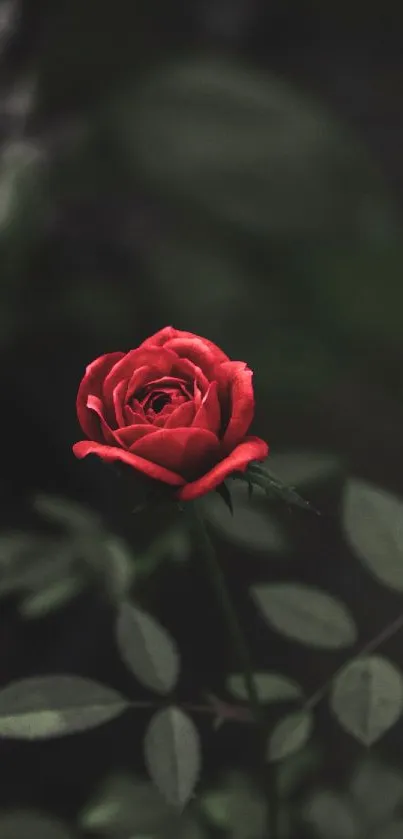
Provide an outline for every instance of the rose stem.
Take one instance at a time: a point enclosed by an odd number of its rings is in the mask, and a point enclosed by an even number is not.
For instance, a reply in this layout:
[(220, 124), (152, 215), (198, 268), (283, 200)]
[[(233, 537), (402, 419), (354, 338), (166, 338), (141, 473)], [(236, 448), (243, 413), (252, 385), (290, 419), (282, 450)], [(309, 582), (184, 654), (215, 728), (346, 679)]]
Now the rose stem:
[[(190, 524), (196, 537), (198, 550), (203, 556), (211, 583), (215, 591), (216, 597), (225, 619), (230, 637), (238, 656), (248, 697), (251, 712), (255, 722), (262, 732), (264, 744), (266, 742), (267, 734), (266, 727), (262, 713), (253, 675), (253, 669), (247, 644), (233, 604), (220, 566), (217, 560), (215, 551), (206, 528), (204, 520), (197, 503), (193, 501), (183, 506), (189, 515)], [(269, 839), (276, 839), (278, 819), (277, 812), (277, 793), (276, 774), (272, 764), (268, 764), (267, 768), (270, 775), (269, 780)]]

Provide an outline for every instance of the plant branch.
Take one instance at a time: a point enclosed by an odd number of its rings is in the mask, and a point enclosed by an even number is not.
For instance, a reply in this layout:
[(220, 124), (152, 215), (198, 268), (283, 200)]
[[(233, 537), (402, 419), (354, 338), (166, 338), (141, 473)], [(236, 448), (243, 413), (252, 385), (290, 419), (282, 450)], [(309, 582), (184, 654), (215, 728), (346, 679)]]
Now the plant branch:
[[(238, 723), (254, 723), (254, 718), (249, 709), (239, 705), (233, 705), (223, 702), (214, 696), (210, 695), (206, 704), (184, 702), (178, 703), (181, 709), (190, 713), (201, 714), (220, 718), (222, 720), (230, 721)], [(135, 700), (129, 702), (129, 706), (134, 710), (158, 710), (166, 707), (169, 702), (158, 700)]]
[(197, 539), (197, 546), (205, 561), (210, 580), (215, 592), (218, 604), (224, 616), (230, 636), (237, 654), (242, 672), (251, 710), (257, 725), (261, 724), (262, 716), (254, 680), (252, 667), (249, 653), (239, 621), (228, 592), (224, 577), (215, 555), (215, 551), (208, 534), (202, 517), (195, 502), (191, 506), (191, 523)]
[[(189, 516), (190, 524), (194, 532), (197, 542), (197, 547), (205, 562), (206, 568), (219, 605), (227, 625), (228, 631), (238, 656), (239, 661), (249, 702), (250, 710), (254, 720), (262, 735), (263, 744), (266, 744), (267, 732), (264, 717), (261, 710), (254, 679), (253, 670), (249, 652), (239, 620), (228, 591), (223, 573), (219, 564), (202, 516), (196, 502), (185, 505), (185, 509)], [(268, 833), (271, 839), (276, 839), (278, 832), (277, 826), (278, 822), (277, 779), (275, 767), (269, 763), (267, 767), (269, 786)]]
[[(377, 635), (363, 646), (359, 653), (353, 656), (352, 660), (356, 659), (373, 652), (379, 648), (384, 642), (395, 635), (399, 630), (403, 628), (403, 614), (401, 614), (389, 624)], [(305, 704), (305, 709), (313, 709), (323, 699), (330, 688), (334, 680), (344, 669), (346, 666), (344, 662), (334, 673), (330, 679), (329, 679), (316, 691), (312, 695)]]

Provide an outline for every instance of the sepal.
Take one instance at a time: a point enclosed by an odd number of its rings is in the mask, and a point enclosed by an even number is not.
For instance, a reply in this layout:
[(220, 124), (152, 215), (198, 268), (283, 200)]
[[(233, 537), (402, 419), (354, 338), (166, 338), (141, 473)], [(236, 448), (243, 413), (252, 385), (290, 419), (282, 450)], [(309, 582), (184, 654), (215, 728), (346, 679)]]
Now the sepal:
[(231, 494), (229, 488), (224, 482), (216, 488), (216, 491), (221, 497), (232, 515), (234, 515), (234, 511), (233, 506)]
[(283, 484), (281, 480), (259, 462), (255, 461), (250, 463), (244, 473), (234, 473), (232, 477), (240, 478), (248, 483), (249, 496), (250, 498), (254, 486), (260, 487), (265, 493), (268, 498), (274, 501), (281, 501), (290, 506), (296, 506), (314, 513), (320, 515), (319, 511), (299, 495), (294, 488)]

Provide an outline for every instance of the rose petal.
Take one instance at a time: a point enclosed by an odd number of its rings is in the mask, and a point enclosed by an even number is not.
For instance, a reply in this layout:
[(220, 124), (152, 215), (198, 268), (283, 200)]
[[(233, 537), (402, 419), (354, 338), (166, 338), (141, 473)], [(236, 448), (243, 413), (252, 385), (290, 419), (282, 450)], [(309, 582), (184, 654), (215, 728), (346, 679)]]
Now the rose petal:
[(125, 448), (130, 449), (137, 440), (146, 435), (154, 433), (155, 429), (150, 424), (135, 424), (133, 425), (127, 426), (115, 432), (115, 439)]
[(208, 390), (209, 382), (203, 372), (198, 366), (188, 359), (177, 357), (172, 369), (173, 374), (185, 378), (186, 382), (191, 384), (192, 387), (195, 381), (203, 394)]
[(135, 411), (130, 405), (125, 405), (123, 409), (123, 413), (125, 418), (125, 425), (141, 424), (143, 423), (148, 424), (147, 420), (145, 416), (142, 408), (137, 403)]
[(238, 370), (230, 383), (230, 391), (229, 395), (230, 403), (228, 424), (222, 442), (224, 451), (229, 452), (244, 438), (251, 424), (254, 414), (254, 394), (252, 382), (253, 372), (247, 368)]
[(151, 368), (146, 365), (140, 367), (135, 369), (128, 381), (127, 386), (126, 400), (129, 401), (137, 390), (148, 384), (150, 376), (152, 377), (157, 374), (155, 367)]
[(216, 367), (215, 374), (215, 379), (218, 383), (219, 391), (225, 392), (231, 382), (236, 376), (239, 373), (248, 369), (246, 362), (234, 361), (228, 361)]
[(164, 426), (166, 429), (171, 428), (181, 427), (183, 428), (191, 425), (194, 417), (195, 411), (194, 405), (192, 401), (189, 401), (181, 404), (171, 412), (166, 421)]
[(125, 426), (126, 422), (123, 413), (123, 409), (125, 396), (127, 388), (127, 383), (124, 381), (122, 381), (114, 388), (112, 398), (113, 398), (113, 402), (115, 418), (117, 427)]
[(217, 383), (212, 381), (207, 392), (203, 398), (192, 423), (192, 427), (206, 428), (216, 434), (219, 432), (221, 421), (221, 413), (217, 391)]
[(103, 381), (113, 367), (125, 354), (121, 352), (115, 352), (101, 356), (88, 365), (84, 376), (79, 386), (76, 403), (77, 414), (80, 425), (85, 434), (94, 439), (103, 440), (98, 421), (92, 412), (87, 409), (87, 400), (90, 393), (101, 398)]
[(201, 404), (203, 396), (195, 380), (194, 385), (194, 390), (193, 399), (195, 406), (195, 408), (197, 411)]
[(104, 382), (103, 389), (103, 394), (104, 400), (107, 406), (112, 404), (113, 391), (117, 384), (122, 380), (130, 380), (134, 372), (142, 367), (153, 370), (153, 378), (156, 374), (159, 376), (166, 375), (170, 372), (172, 365), (177, 359), (176, 355), (171, 351), (164, 348), (149, 347), (151, 348), (138, 348), (129, 352), (114, 365)]
[(101, 400), (97, 397), (93, 395), (89, 395), (87, 401), (87, 406), (88, 410), (93, 412), (98, 418), (102, 438), (105, 442), (113, 445), (117, 442), (113, 431), (108, 424), (103, 415), (103, 408)]
[(151, 389), (159, 387), (157, 389), (164, 388), (170, 389), (174, 388), (187, 390), (187, 384), (185, 380), (180, 378), (169, 376), (166, 376), (147, 382), (147, 388)]
[(205, 468), (208, 470), (219, 454), (219, 442), (214, 434), (208, 430), (195, 428), (165, 428), (156, 430), (154, 434), (144, 437), (135, 443), (131, 450), (136, 454), (175, 472), (183, 475), (190, 476)]
[(200, 478), (186, 485), (176, 493), (176, 497), (181, 500), (189, 501), (205, 494), (216, 488), (232, 473), (236, 471), (244, 472), (251, 461), (262, 460), (267, 457), (269, 450), (267, 443), (261, 439), (256, 437), (248, 437), (242, 442), (227, 457), (220, 461), (208, 472)]
[(120, 461), (147, 476), (161, 482), (174, 486), (179, 486), (183, 485), (184, 481), (183, 477), (174, 472), (121, 448), (103, 445), (93, 441), (80, 441), (73, 445), (73, 452), (76, 457), (81, 459), (91, 454), (95, 454), (106, 462)]
[(188, 359), (195, 364), (210, 378), (213, 374), (214, 369), (217, 364), (216, 357), (212, 351), (207, 345), (202, 338), (196, 336), (192, 336), (187, 338), (178, 337), (168, 340), (163, 346), (174, 351), (179, 357)]
[(178, 330), (171, 326), (168, 326), (163, 328), (147, 339), (141, 344), (142, 347), (147, 346), (164, 346), (168, 341), (176, 339), (196, 339), (200, 340), (210, 349), (214, 356), (216, 365), (229, 360), (228, 356), (215, 344), (211, 341), (205, 338), (186, 331)]
[(160, 376), (159, 371), (154, 364), (149, 366), (144, 366), (134, 371), (129, 381), (127, 388), (127, 401), (131, 400), (136, 392), (144, 389), (148, 390), (162, 383), (172, 387), (185, 388), (186, 384), (183, 379), (176, 378), (171, 376)]
[(140, 346), (144, 347), (163, 346), (166, 342), (168, 340), (175, 337), (178, 337), (178, 330), (177, 330), (171, 326), (168, 326), (161, 329), (148, 338), (144, 340)]

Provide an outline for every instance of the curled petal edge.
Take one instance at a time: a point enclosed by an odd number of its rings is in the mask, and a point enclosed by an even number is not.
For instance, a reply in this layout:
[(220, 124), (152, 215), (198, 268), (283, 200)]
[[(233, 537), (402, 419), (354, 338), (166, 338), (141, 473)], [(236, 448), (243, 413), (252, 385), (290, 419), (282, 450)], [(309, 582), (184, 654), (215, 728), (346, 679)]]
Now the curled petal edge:
[(219, 462), (208, 472), (200, 478), (181, 487), (176, 494), (177, 499), (183, 501), (189, 501), (206, 494), (218, 486), (231, 474), (237, 471), (243, 472), (251, 461), (263, 460), (268, 456), (269, 450), (268, 444), (260, 438), (250, 436), (244, 439), (229, 455)]
[(141, 473), (151, 478), (169, 485), (180, 487), (185, 483), (185, 479), (181, 476), (170, 470), (151, 462), (140, 456), (123, 449), (112, 446), (108, 446), (91, 441), (81, 441), (73, 444), (73, 452), (76, 457), (81, 459), (91, 454), (95, 454), (106, 462), (120, 461)]

